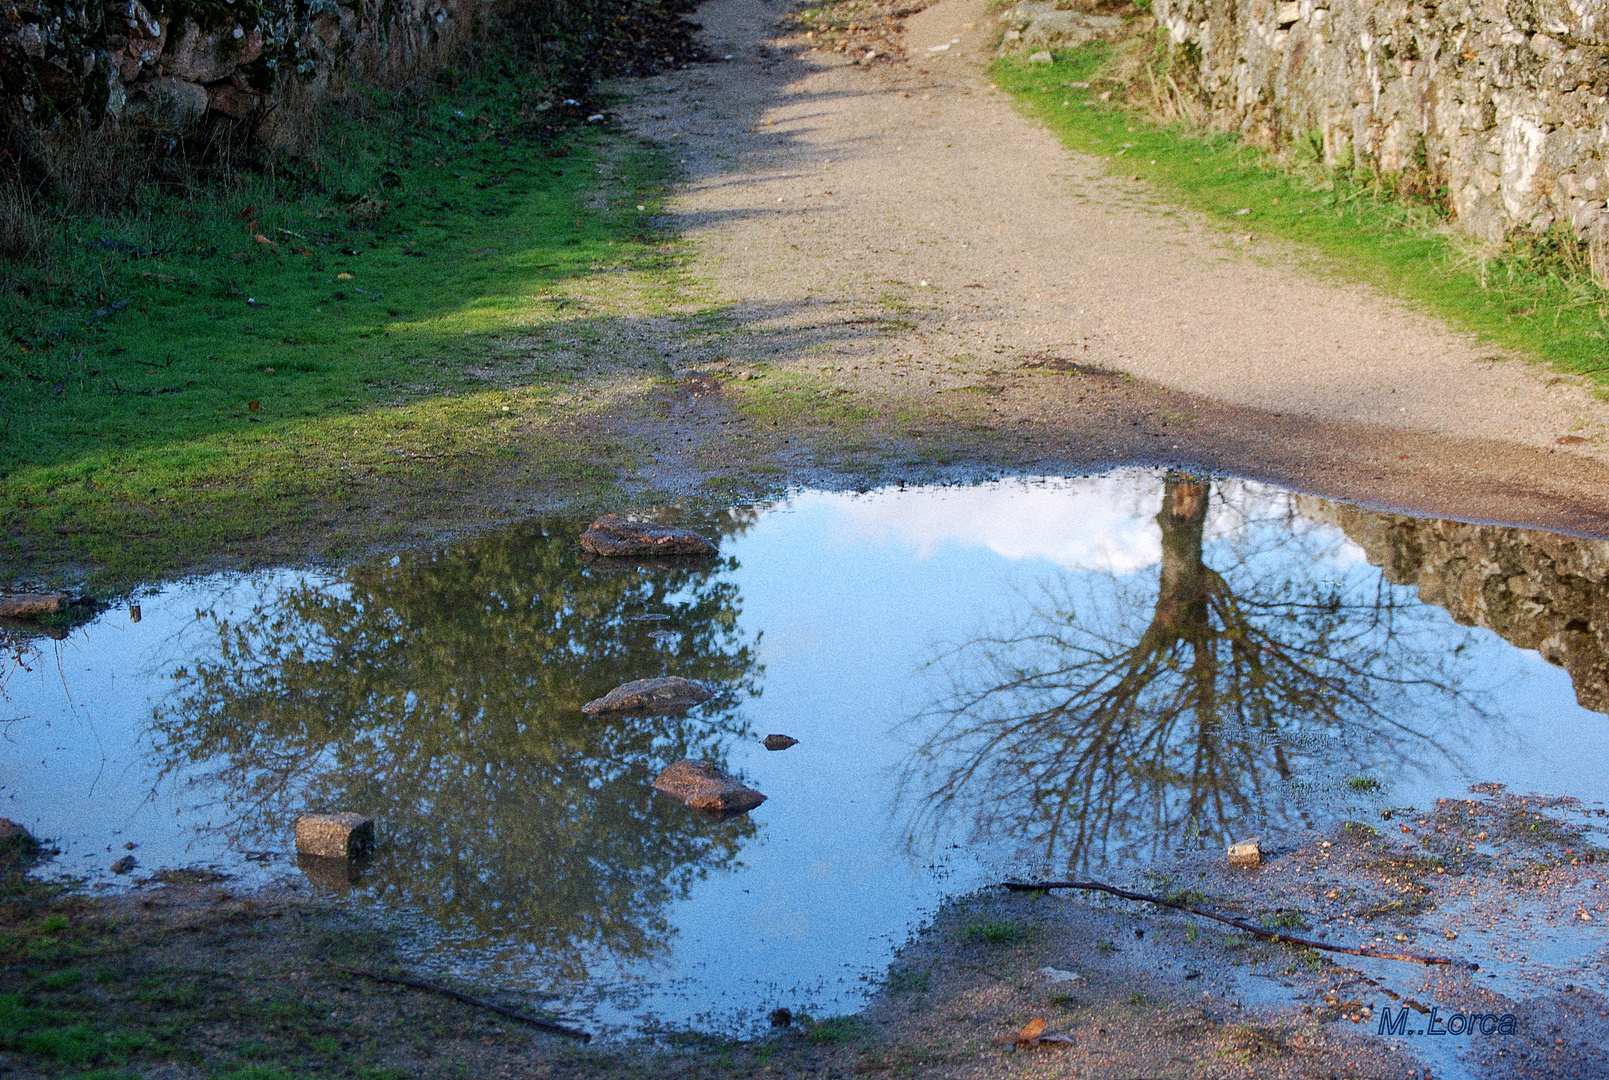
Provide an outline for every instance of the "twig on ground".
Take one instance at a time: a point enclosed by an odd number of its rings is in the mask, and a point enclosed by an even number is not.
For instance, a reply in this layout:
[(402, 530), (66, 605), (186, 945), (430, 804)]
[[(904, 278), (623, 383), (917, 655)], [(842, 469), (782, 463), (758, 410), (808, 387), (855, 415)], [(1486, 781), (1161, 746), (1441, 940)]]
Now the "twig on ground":
[(545, 1031), (589, 1043), (592, 1036), (588, 1033), (535, 1017), (523, 1012), (437, 984), (405, 976), (390, 975), (331, 962), (331, 967), (344, 972), (384, 982), (392, 983), (437, 993), (471, 1005), (490, 1010)]
[(1095, 881), (1059, 881), (1021, 882), (1007, 881), (1000, 883), (1007, 890), (1041, 892), (1057, 889), (1070, 889), (1102, 892), (1129, 900), (1145, 902), (1186, 912), (1227, 924), (1265, 940), (1286, 943), (1312, 949), (1370, 958), (1416, 962), (1428, 965), (1462, 967), (1478, 971), (1478, 964), (1447, 957), (1413, 953), (1389, 953), (1298, 938), (1191, 905), (1148, 894), (1133, 892)]

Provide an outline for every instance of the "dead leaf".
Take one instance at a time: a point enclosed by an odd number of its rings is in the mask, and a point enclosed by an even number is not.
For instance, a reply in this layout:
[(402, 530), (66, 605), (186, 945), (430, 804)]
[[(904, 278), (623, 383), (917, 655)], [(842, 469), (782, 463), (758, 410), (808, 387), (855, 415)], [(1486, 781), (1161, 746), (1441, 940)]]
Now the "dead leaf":
[(176, 280), (175, 276), (146, 271), (142, 271), (141, 276), (145, 278), (152, 279), (165, 283), (170, 283)]
[(1022, 1028), (1017, 1037), (1018, 1042), (1026, 1042), (1038, 1039), (1043, 1033), (1047, 1025), (1046, 1021), (1042, 1018), (1034, 1018)]
[(258, 411), (261, 407), (260, 401), (251, 401), (247, 403), (249, 411)]
[(259, 232), (253, 234), (253, 239), (258, 243), (269, 247), (276, 248), (279, 246), (277, 243)]
[(344, 271), (336, 275), (338, 280), (354, 280), (356, 276), (348, 272), (344, 272)]
[(1566, 435), (1557, 438), (1555, 443), (1563, 445), (1574, 445), (1584, 443), (1589, 440), (1584, 437), (1576, 435)]

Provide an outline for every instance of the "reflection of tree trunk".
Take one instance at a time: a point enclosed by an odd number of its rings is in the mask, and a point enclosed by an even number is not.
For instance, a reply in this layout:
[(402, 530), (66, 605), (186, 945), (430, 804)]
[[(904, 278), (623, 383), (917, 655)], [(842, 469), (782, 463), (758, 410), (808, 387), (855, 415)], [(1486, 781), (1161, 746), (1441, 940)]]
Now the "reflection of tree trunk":
[(1183, 638), (1199, 645), (1208, 639), (1208, 594), (1215, 575), (1204, 564), (1203, 539), (1210, 489), (1208, 482), (1169, 479), (1165, 482), (1162, 508), (1156, 519), (1161, 529), (1161, 567), (1158, 597), (1152, 627), (1174, 639)]

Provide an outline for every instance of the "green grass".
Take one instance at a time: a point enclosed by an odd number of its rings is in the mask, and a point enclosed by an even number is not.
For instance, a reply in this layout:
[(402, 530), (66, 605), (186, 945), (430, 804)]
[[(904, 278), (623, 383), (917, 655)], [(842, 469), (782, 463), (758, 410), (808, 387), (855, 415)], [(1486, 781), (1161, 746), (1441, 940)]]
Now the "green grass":
[(21, 993), (0, 994), (0, 1048), (55, 1062), (77, 1065), (121, 1064), (144, 1045), (143, 1039), (118, 1032), (102, 1030), (82, 1018), (77, 1010), (63, 1010), (27, 1003)]
[(968, 921), (962, 929), (961, 937), (966, 942), (996, 945), (1016, 945), (1026, 940), (1031, 934), (1027, 926), (1017, 922), (980, 916), (975, 916)]
[(1434, 206), (1393, 197), (1394, 177), (1320, 167), (1308, 139), (1281, 158), (1226, 135), (1210, 135), (1164, 124), (1098, 100), (1097, 90), (1067, 85), (1089, 81), (1107, 59), (1108, 49), (1100, 45), (1058, 53), (1055, 65), (1031, 65), (1020, 59), (1002, 59), (990, 70), (998, 85), (1012, 94), (1026, 113), (1043, 121), (1069, 148), (1099, 157), (1115, 172), (1149, 181), (1160, 193), (1240, 233), (1295, 242), (1319, 256), (1327, 273), (1375, 285), (1496, 345), (1549, 361), (1561, 370), (1609, 380), (1609, 293), (1583, 274), (1578, 244), (1559, 234), (1521, 238), (1481, 258), (1474, 244), (1458, 235)]
[(414, 510), (387, 500), (387, 493), (433, 491), (445, 502), (478, 476), (522, 472), (543, 482), (606, 488), (624, 463), (618, 449), (552, 430), (556, 415), (583, 416), (597, 401), (564, 401), (565, 392), (601, 373), (652, 375), (647, 359), (617, 346), (644, 312), (662, 311), (682, 293), (681, 252), (650, 228), (672, 164), (657, 151), (585, 128), (557, 138), (539, 134), (529, 103), (542, 91), (511, 64), (447, 90), (370, 97), (332, 122), (328, 153), (300, 174), (248, 175), (233, 192), (156, 193), (125, 217), (71, 220), (50, 267), (0, 300), (7, 336), (0, 344), (0, 562), (14, 576), (74, 561), (95, 567), (103, 580), (122, 583), (246, 548), (267, 536), (337, 530), (372, 536)]
[(850, 1015), (825, 1018), (813, 1024), (805, 1033), (805, 1038), (811, 1042), (824, 1045), (846, 1045), (852, 1043), (867, 1041), (875, 1036), (875, 1031), (869, 1023), (857, 1016)]

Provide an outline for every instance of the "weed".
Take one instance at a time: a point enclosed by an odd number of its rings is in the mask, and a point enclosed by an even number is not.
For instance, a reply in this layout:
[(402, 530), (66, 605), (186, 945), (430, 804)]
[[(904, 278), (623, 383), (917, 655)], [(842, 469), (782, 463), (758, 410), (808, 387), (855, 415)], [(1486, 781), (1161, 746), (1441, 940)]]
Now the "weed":
[(1343, 828), (1347, 834), (1358, 838), (1369, 839), (1376, 838), (1380, 835), (1377, 829), (1365, 823), (1356, 821), (1345, 821)]
[(904, 968), (892, 968), (889, 973), (887, 984), (888, 992), (897, 994), (926, 992), (930, 987), (931, 972), (926, 969)]
[(1190, 925), (1185, 928), (1184, 935), (1185, 940), (1192, 943), (1198, 939), (1199, 935), (1199, 928), (1194, 925)]
[(805, 1035), (806, 1040), (823, 1045), (844, 1045), (869, 1041), (876, 1034), (869, 1023), (857, 1016), (837, 1016), (826, 1018), (810, 1026)]
[(1347, 780), (1347, 786), (1354, 791), (1361, 793), (1371, 793), (1381, 790), (1382, 782), (1375, 778), (1363, 775), (1358, 775)]
[(1103, 954), (1110, 954), (1119, 951), (1119, 947), (1114, 944), (1111, 940), (1098, 940), (1096, 944), (1097, 949)]
[(985, 943), (995, 945), (1017, 945), (1029, 937), (1029, 928), (1022, 924), (1014, 921), (975, 916), (962, 929), (962, 940), (973, 943)]
[(1264, 920), (1264, 925), (1271, 929), (1278, 929), (1307, 930), (1309, 926), (1304, 919), (1301, 912), (1287, 909), (1277, 912)]

